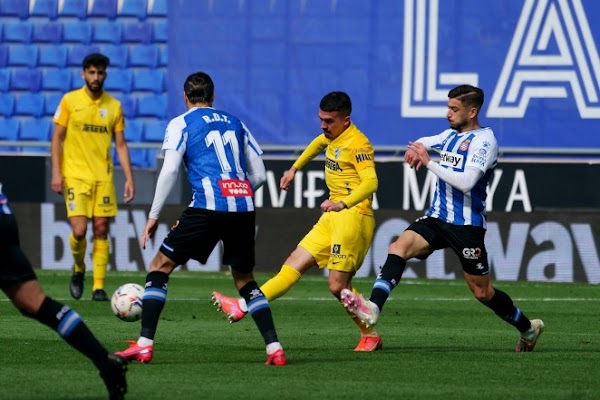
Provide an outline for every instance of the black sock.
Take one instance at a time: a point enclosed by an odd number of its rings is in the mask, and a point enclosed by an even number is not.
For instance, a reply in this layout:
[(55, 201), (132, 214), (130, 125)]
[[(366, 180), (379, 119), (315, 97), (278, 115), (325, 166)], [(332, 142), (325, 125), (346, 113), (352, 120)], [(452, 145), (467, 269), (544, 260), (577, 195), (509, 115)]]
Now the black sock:
[(531, 328), (530, 320), (523, 314), (519, 308), (514, 305), (512, 300), (509, 295), (499, 289), (495, 289), (495, 295), (487, 302), (481, 302), (494, 311), (498, 316), (518, 329), (522, 333)]
[(155, 271), (147, 274), (146, 279), (146, 283), (142, 300), (142, 313), (141, 336), (153, 340), (155, 335), (160, 315), (165, 305), (167, 294), (167, 283), (169, 279), (169, 275), (163, 272)]
[(388, 254), (386, 261), (376, 279), (371, 293), (370, 300), (378, 306), (380, 311), (381, 311), (385, 303), (391, 292), (397, 285), (399, 283), (406, 266), (406, 261), (401, 257), (394, 254)]
[(54, 330), (69, 344), (97, 364), (107, 360), (108, 352), (105, 348), (96, 338), (83, 321), (77, 312), (76, 312), (69, 307), (50, 298), (46, 297), (36, 315), (31, 316), (35, 319)]
[(267, 345), (274, 342), (278, 342), (271, 311), (269, 303), (255, 281), (251, 281), (239, 290), (240, 295), (245, 299), (248, 309), (248, 311), (254, 320)]

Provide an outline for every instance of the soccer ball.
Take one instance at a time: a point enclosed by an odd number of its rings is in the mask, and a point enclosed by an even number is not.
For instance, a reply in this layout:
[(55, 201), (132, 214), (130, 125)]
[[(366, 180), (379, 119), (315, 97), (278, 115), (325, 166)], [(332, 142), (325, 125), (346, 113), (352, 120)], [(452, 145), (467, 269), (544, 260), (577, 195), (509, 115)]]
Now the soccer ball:
[(144, 290), (142, 286), (133, 283), (129, 283), (123, 285), (116, 290), (112, 296), (111, 303), (111, 307), (114, 314), (120, 319), (124, 321), (131, 322), (137, 321), (141, 318), (142, 310), (142, 298)]

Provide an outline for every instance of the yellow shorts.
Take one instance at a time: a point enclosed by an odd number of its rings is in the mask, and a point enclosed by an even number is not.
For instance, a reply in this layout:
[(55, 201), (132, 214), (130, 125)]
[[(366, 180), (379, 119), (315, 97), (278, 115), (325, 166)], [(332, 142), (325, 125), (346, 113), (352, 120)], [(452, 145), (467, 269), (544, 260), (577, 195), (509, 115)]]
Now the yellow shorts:
[(116, 193), (113, 181), (106, 182), (81, 180), (73, 178), (64, 178), (65, 185), (64, 194), (68, 217), (76, 216), (97, 217), (113, 217), (117, 215), (118, 208), (116, 201)]
[(374, 234), (375, 221), (373, 216), (359, 214), (352, 210), (345, 209), (339, 212), (325, 212), (307, 235), (300, 241), (299, 245), (308, 251), (316, 260), (319, 268), (348, 272), (355, 272), (360, 268), (372, 242)]

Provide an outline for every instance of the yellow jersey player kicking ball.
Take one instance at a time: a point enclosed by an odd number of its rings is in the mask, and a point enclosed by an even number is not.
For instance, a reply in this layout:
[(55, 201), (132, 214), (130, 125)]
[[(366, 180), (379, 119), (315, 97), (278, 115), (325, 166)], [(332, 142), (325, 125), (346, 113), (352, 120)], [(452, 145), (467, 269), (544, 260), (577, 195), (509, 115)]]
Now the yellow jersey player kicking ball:
[[(372, 242), (375, 224), (372, 204), (373, 196), (378, 187), (373, 148), (369, 140), (353, 123), (350, 116), (352, 109), (351, 98), (345, 92), (332, 92), (322, 98), (319, 109), (319, 117), (323, 133), (314, 139), (280, 180), (280, 187), (287, 191), (297, 172), (325, 150), (325, 179), (329, 192), (329, 198), (320, 205), (323, 215), (285, 261), (279, 273), (260, 287), (269, 302), (279, 298), (294, 286), (305, 272), (315, 266), (329, 269), (329, 290), (340, 301), (342, 289), (353, 290), (351, 281), (364, 259)], [(216, 307), (227, 315), (230, 322), (239, 321), (248, 311), (244, 300), (228, 297), (213, 291), (213, 300)], [(357, 318), (351, 317), (361, 330), (361, 339), (355, 351), (378, 351), (382, 345), (381, 338), (374, 327), (368, 327)]]

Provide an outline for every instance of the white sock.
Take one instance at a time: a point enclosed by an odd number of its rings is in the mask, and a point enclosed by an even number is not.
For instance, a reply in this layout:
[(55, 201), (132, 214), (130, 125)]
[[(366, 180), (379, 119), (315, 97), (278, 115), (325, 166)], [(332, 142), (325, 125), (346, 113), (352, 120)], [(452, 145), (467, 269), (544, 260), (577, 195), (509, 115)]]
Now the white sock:
[(534, 332), (535, 334), (533, 327), (532, 327), (525, 332), (521, 333), (521, 337), (522, 337), (528, 340), (532, 340), (534, 337)]
[(280, 342), (272, 342), (266, 346), (266, 352), (269, 356), (270, 355), (274, 353), (278, 350), (282, 350), (282, 346), (281, 346)]
[(153, 345), (154, 340), (144, 337), (140, 336), (140, 337), (137, 341), (137, 345), (143, 347)]
[(239, 304), (241, 310), (247, 313), (248, 311), (247, 305), (245, 299), (242, 298), (238, 300), (238, 304)]

